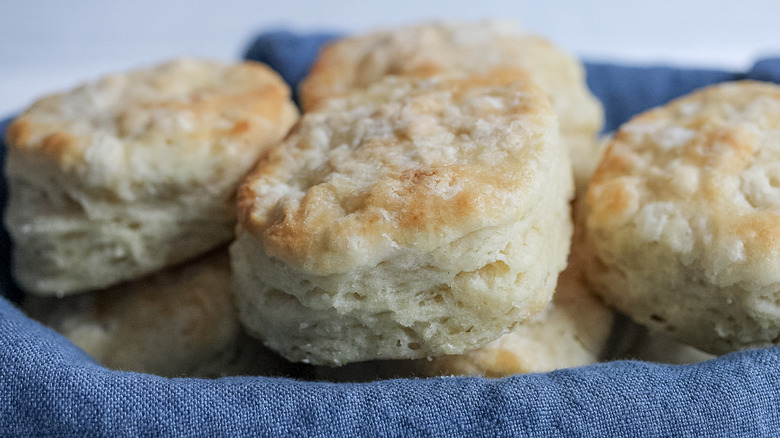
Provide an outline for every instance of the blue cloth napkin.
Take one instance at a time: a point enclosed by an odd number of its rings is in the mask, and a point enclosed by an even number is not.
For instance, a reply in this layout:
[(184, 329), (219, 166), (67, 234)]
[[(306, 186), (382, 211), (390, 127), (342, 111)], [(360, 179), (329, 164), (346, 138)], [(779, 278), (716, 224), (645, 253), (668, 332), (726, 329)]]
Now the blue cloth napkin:
[[(677, 366), (621, 361), (546, 373), (492, 379), (452, 377), (415, 380), (394, 380), (361, 384), (338, 384), (297, 381), (283, 378), (235, 377), (214, 380), (172, 379), (143, 374), (106, 370), (61, 336), (24, 316), (11, 302), (18, 298), (8, 273), (8, 237), (0, 232), (0, 292), (11, 299), (0, 298), (0, 436), (299, 436), (303, 437), (336, 436), (676, 436), (780, 437), (780, 347), (736, 353), (697, 365)], [(750, 72), (726, 72), (655, 67), (635, 67), (588, 63), (589, 85), (607, 106), (607, 129), (612, 129), (636, 112), (709, 83), (738, 78), (780, 79), (780, 60), (759, 61)], [(247, 52), (247, 56), (271, 64), (294, 86), (301, 79), (321, 43), (330, 35), (296, 35), (282, 31), (260, 35)], [(0, 209), (5, 202), (4, 181), (0, 185)], [(0, 161), (6, 147), (0, 144)]]

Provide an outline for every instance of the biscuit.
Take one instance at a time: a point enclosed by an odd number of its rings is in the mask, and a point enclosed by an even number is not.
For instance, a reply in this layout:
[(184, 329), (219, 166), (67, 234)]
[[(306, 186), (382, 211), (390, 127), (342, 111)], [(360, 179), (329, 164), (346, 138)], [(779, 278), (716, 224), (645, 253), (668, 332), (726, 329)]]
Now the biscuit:
[(8, 153), (6, 167), (10, 195), (4, 220), (14, 243), (12, 265), (15, 278), (27, 292), (44, 295), (61, 295), (101, 288), (144, 275), (226, 244), (232, 237), (235, 220), (235, 191), (239, 181), (268, 147), (279, 142), (297, 118), (297, 112), (289, 96), (289, 88), (271, 69), (256, 63), (226, 65), (209, 61), (181, 59), (146, 69), (108, 76), (65, 93), (39, 99), (11, 124), (7, 132)]
[(341, 381), (369, 381), (378, 379), (459, 375), (499, 377), (522, 373), (544, 372), (565, 368), (588, 365), (603, 359), (611, 332), (614, 316), (613, 311), (588, 291), (578, 266), (571, 265), (560, 274), (553, 301), (541, 312), (529, 320), (520, 324), (511, 332), (484, 346), (461, 355), (443, 356), (429, 359), (373, 361), (354, 363), (341, 367), (317, 367), (316, 373), (322, 380)]
[(586, 85), (584, 69), (579, 61), (542, 38), (525, 33), (516, 23), (499, 21), (431, 23), (385, 30), (335, 41), (324, 48), (300, 87), (301, 103), (305, 110), (314, 109), (328, 98), (345, 94), (356, 88), (362, 88), (386, 75), (408, 75), (427, 76), (450, 72), (459, 72), (469, 74), (481, 73), (497, 67), (512, 67), (526, 69), (531, 77), (548, 95), (559, 118), (562, 138), (571, 153), (577, 187), (582, 186), (595, 167), (600, 145), (595, 139), (603, 124), (603, 109), (600, 103), (591, 93)]
[(748, 81), (715, 85), (634, 117), (617, 131), (590, 183), (586, 201), (587, 243), (593, 255), (587, 278), (606, 301), (641, 324), (681, 342), (713, 354), (776, 344), (780, 338), (780, 153), (780, 86)]
[(231, 254), (242, 323), (267, 345), (290, 360), (332, 365), (379, 358), (415, 358), (461, 353), (491, 342), (543, 309), (550, 300), (559, 272), (564, 268), (571, 237), (569, 205), (573, 187), (568, 155), (560, 144), (555, 116), (547, 98), (520, 70), (503, 70), (476, 77), (438, 77), (423, 79), (391, 76), (345, 98), (332, 100), (320, 110), (306, 114), (282, 145), (262, 160), (239, 189), (239, 223)]
[(221, 249), (186, 264), (165, 270), (143, 279), (123, 284), (109, 289), (60, 298), (52, 297), (28, 296), (23, 305), (28, 315), (59, 332), (109, 369), (149, 373), (169, 377), (187, 376), (198, 377), (215, 377), (234, 374), (275, 374), (284, 369), (285, 361), (266, 349), (261, 344), (244, 333), (239, 324), (232, 294), (230, 290), (232, 278), (227, 250)]

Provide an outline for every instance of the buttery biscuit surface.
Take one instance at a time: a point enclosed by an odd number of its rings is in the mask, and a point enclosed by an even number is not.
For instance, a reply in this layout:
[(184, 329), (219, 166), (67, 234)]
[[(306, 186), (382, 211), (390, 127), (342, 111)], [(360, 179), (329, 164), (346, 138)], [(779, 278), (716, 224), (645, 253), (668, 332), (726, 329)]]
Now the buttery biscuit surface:
[(282, 146), (261, 161), (239, 190), (239, 228), (231, 253), (243, 323), (270, 346), (292, 360), (336, 364), (366, 359), (419, 357), (460, 352), (493, 340), (543, 308), (550, 299), (558, 273), (564, 268), (571, 232), (568, 204), (573, 189), (568, 157), (559, 142), (555, 117), (544, 94), (518, 70), (501, 70), (480, 77), (387, 78), (344, 99), (334, 99), (317, 111), (307, 113)]

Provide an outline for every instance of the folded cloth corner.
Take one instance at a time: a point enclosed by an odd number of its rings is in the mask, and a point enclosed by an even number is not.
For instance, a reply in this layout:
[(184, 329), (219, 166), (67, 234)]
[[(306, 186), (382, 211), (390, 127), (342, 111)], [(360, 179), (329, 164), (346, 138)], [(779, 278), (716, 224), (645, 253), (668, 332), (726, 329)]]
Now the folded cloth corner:
[(303, 34), (299, 34), (284, 30), (277, 30), (264, 33), (257, 36), (249, 45), (243, 58), (262, 62), (270, 66), (280, 74), (291, 87), (294, 101), (298, 103), (298, 90), (297, 86), (308, 73), (311, 64), (316, 57), (322, 45), (339, 36), (337, 32), (327, 32)]

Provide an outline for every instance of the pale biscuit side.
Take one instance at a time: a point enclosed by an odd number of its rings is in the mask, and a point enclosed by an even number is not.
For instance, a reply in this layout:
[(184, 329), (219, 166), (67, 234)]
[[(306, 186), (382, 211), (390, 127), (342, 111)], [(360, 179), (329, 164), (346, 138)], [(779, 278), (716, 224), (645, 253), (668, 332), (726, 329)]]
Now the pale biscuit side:
[(458, 355), (437, 357), (429, 359), (374, 361), (355, 363), (340, 367), (317, 367), (316, 373), (319, 379), (336, 381), (369, 381), (379, 379), (407, 377), (427, 377), (455, 375), (502, 377), (520, 373), (546, 372), (558, 369), (587, 365), (603, 360), (612, 327), (614, 312), (588, 291), (578, 267), (570, 265), (559, 277), (553, 301), (541, 312), (529, 320), (518, 325), (513, 331), (475, 350)]

